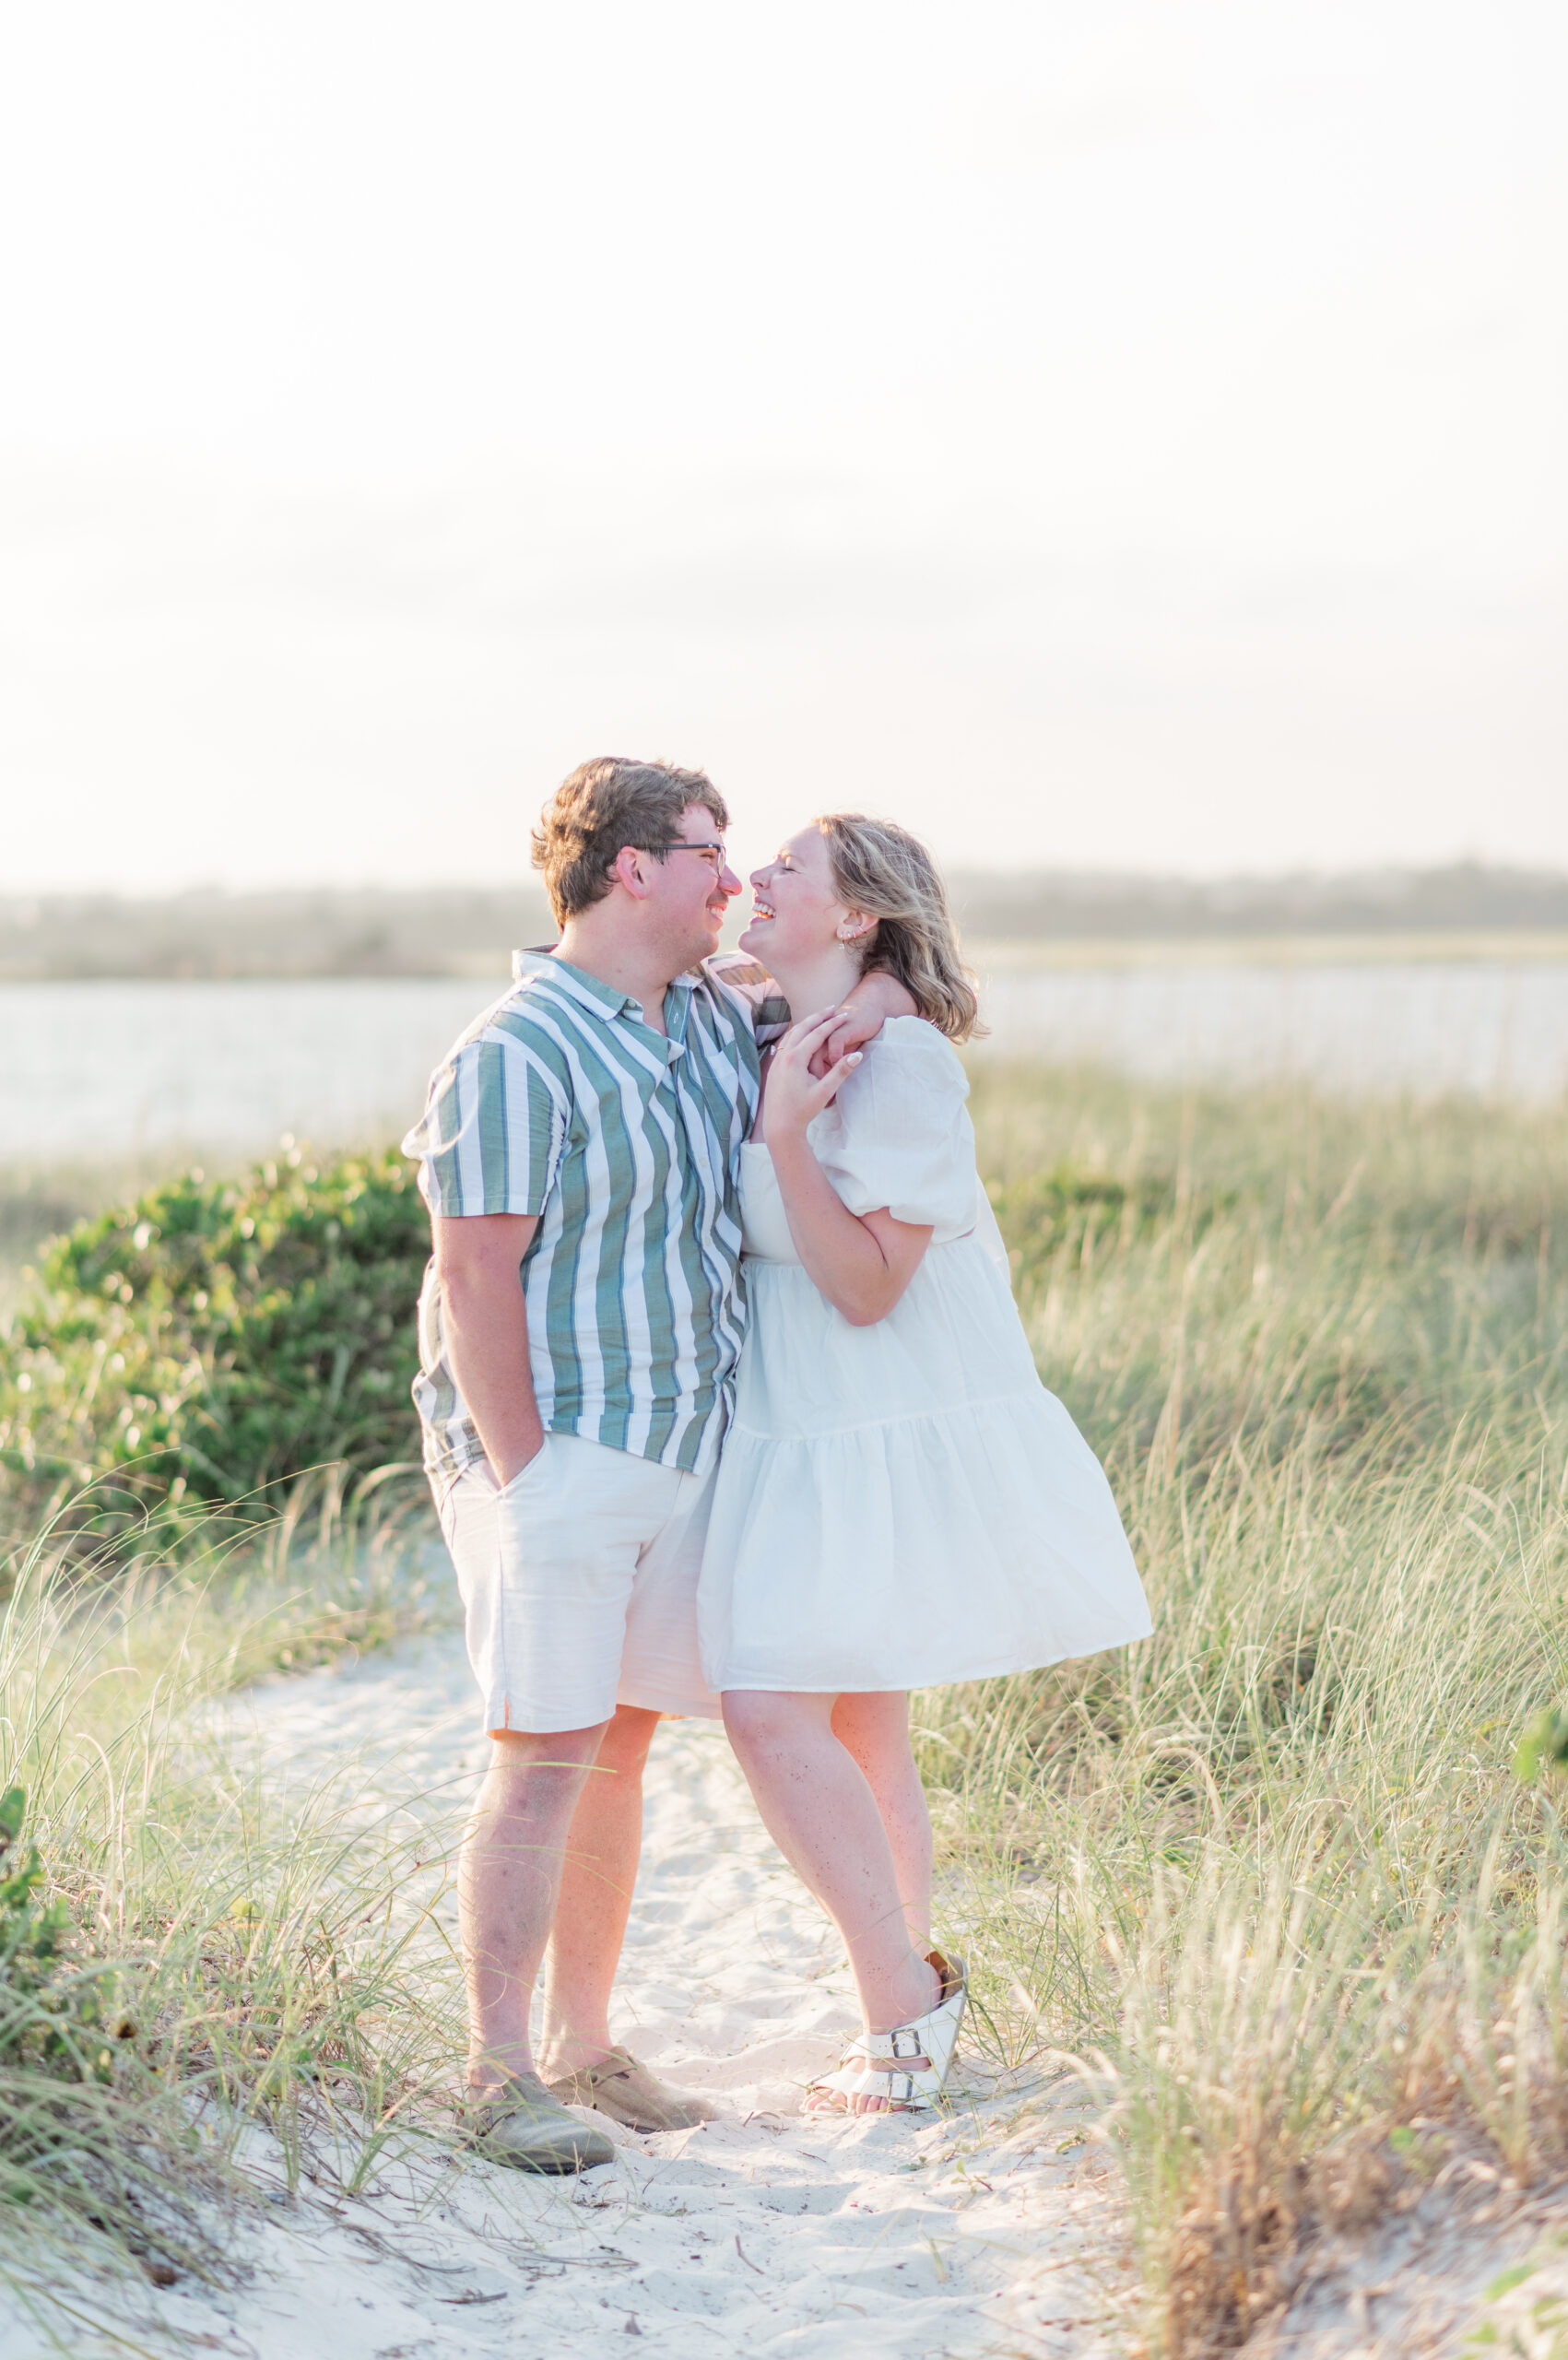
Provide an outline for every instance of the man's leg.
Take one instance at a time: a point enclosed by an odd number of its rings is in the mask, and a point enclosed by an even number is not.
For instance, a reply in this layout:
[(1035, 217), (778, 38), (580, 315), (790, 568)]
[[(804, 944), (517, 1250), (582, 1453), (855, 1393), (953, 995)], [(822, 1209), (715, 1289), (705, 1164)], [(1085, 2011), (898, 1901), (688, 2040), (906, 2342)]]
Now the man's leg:
[(570, 1828), (547, 1961), (541, 2073), (550, 2083), (604, 2060), (609, 2055), (608, 2006), (635, 1882), (642, 1839), (643, 1768), (659, 1714), (623, 1705), (604, 1732), (595, 1765), (586, 1776)]
[(530, 2000), (554, 1918), (572, 1817), (607, 1725), (549, 1734), (495, 1735), (492, 1760), (464, 1838), (459, 1868), (459, 1910), (470, 2021), (469, 2086), (476, 2091), (498, 2090), (507, 2074), (533, 2070), (528, 2031)]

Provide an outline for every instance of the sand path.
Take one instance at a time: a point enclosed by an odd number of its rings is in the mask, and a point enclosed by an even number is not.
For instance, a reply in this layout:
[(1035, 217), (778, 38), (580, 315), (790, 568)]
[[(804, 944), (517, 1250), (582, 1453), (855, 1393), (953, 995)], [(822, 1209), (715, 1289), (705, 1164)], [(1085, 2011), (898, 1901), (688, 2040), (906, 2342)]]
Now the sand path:
[[(616, 2162), (564, 2183), (544, 2180), (448, 2154), (428, 2141), (383, 2157), (357, 2198), (342, 2188), (353, 2149), (315, 2135), (297, 2197), (284, 2194), (280, 2153), (268, 2133), (253, 2131), (242, 2160), (271, 2197), (263, 2219), (239, 2231), (246, 2274), (233, 2289), (136, 2290), (86, 2272), (70, 2294), (78, 2319), (58, 2321), (75, 2353), (215, 2351), (266, 2360), (418, 2360), (492, 2351), (607, 2360), (637, 2337), (672, 2356), (744, 2351), (794, 2360), (1091, 2353), (1106, 2347), (1117, 2271), (1114, 2185), (1097, 2149), (1084, 2146), (1068, 2090), (1002, 2093), (971, 2068), (952, 2113), (831, 2123), (798, 2114), (801, 2083), (833, 2058), (855, 2014), (838, 1940), (767, 1841), (720, 1732), (701, 1725), (666, 1725), (651, 1762), (644, 1860), (620, 1979), (618, 2033), (674, 2083), (712, 2094), (721, 2118), (692, 2131), (644, 2138), (619, 2132)], [(218, 1740), (251, 1774), (295, 1783), (353, 1779), (359, 1805), (453, 1816), (480, 1764), (466, 1666), (455, 1634), (252, 1691), (227, 1708)], [(51, 2348), (15, 2298), (0, 2304), (0, 2360), (18, 2360)]]

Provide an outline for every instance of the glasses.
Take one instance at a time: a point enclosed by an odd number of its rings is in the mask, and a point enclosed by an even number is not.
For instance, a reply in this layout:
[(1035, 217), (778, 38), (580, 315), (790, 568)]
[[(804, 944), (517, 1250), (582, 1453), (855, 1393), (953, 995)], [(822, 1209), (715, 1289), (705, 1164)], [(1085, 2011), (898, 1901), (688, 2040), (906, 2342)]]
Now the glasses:
[(692, 851), (700, 854), (715, 873), (722, 873), (725, 865), (726, 848), (722, 841), (689, 842), (683, 840), (663, 845), (636, 847), (649, 852), (661, 858), (668, 852), (680, 851)]

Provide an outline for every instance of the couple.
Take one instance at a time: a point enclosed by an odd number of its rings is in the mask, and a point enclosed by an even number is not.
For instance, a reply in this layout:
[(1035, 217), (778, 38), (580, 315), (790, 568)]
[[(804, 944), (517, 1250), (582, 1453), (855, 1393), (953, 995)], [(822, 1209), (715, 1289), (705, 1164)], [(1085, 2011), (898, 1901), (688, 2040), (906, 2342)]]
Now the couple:
[[(533, 2171), (568, 2172), (609, 2159), (613, 2145), (568, 2105), (652, 2132), (707, 2118), (610, 2039), (607, 2015), (640, 1852), (643, 1764), (660, 1714), (722, 1716), (769, 1831), (843, 1935), (860, 1998), (864, 2032), (807, 2096), (808, 2108), (855, 2112), (930, 2105), (941, 2094), (964, 2003), (963, 1969), (931, 1942), (931, 1825), (907, 1739), (908, 1689), (1022, 1670), (1127, 1642), (1150, 1628), (1138, 1578), (1100, 1466), (1034, 1370), (976, 1166), (959, 1058), (977, 1015), (936, 868), (906, 831), (850, 814), (813, 821), (752, 878), (756, 903), (740, 955), (714, 955), (725, 912), (741, 886), (725, 860), (725, 803), (702, 772), (605, 758), (574, 772), (543, 810), (533, 850), (561, 932), (554, 952), (518, 954), (513, 985), (454, 1046), (404, 1150), (419, 1160), (435, 1245), (421, 1297), (419, 1405), (432, 1489), (458, 1579), (492, 1760), (464, 1841), (458, 1892), (470, 2016), (469, 2118), (488, 2154)], [(543, 1965), (543, 2047), (536, 2071), (528, 2015)]]

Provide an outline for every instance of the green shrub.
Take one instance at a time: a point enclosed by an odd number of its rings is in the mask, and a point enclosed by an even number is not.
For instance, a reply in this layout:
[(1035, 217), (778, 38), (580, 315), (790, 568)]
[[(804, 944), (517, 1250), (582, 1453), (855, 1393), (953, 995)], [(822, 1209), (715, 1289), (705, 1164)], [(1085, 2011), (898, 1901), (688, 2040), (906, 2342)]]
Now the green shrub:
[(117, 2027), (117, 1978), (111, 1968), (74, 1969), (65, 1953), (71, 1928), (70, 1912), (62, 1899), (44, 1903), (40, 1893), (45, 1877), (36, 1847), (18, 1849), (27, 1800), (19, 1786), (0, 1796), (0, 2067), (26, 2067), (72, 2079), (109, 2080), (113, 2058), (108, 2037)]
[(97, 1529), (199, 1502), (242, 1502), (324, 1461), (362, 1469), (415, 1455), (416, 1429), (408, 1393), (416, 1361), (414, 1308), (428, 1246), (428, 1221), (407, 1166), (395, 1154), (344, 1158), (318, 1169), (297, 1151), (230, 1184), (190, 1174), (53, 1241), (0, 1359), (0, 1457), (7, 1489), (23, 1515), (57, 1510), (90, 1483), (93, 1501), (76, 1514)]

